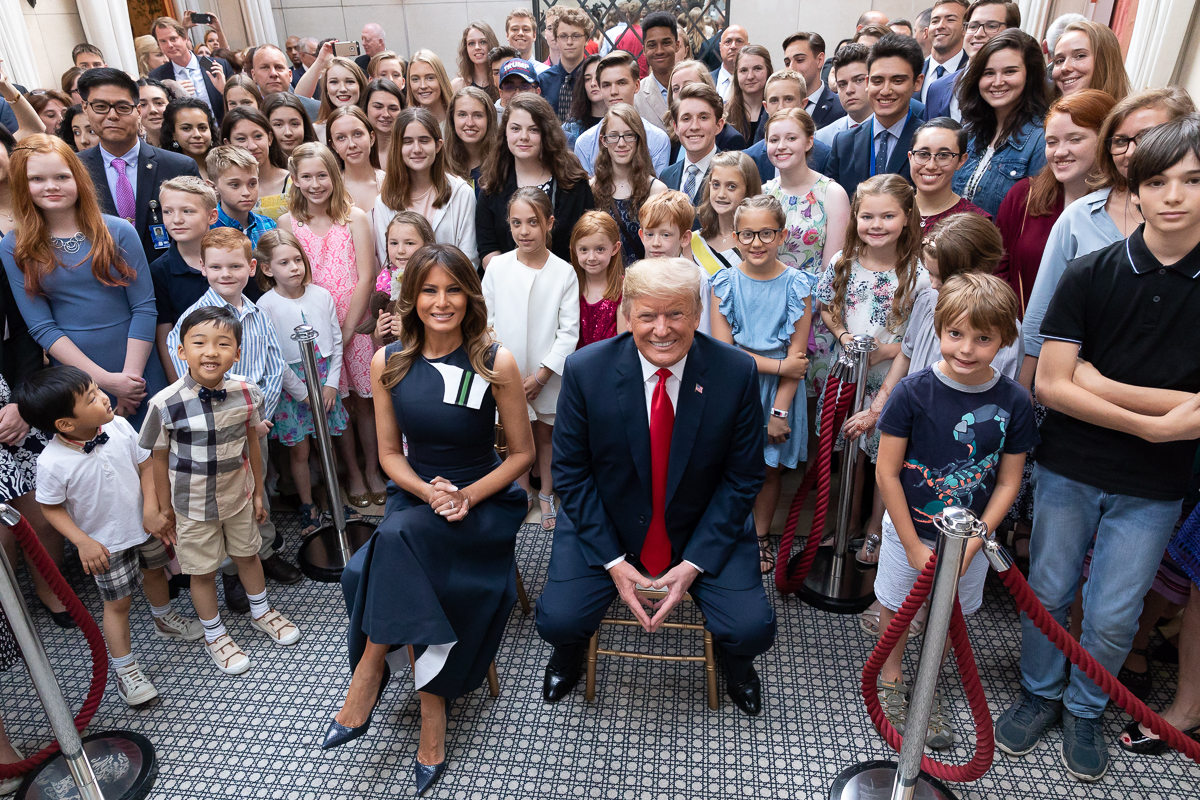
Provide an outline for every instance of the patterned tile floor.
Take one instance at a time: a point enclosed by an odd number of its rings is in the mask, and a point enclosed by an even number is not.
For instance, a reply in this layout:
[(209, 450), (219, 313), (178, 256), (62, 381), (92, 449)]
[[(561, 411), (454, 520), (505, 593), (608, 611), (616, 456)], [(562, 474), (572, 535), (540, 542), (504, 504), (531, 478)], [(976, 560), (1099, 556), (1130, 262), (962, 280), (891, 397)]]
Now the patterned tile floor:
[[(502, 691), (495, 700), (483, 689), (451, 707), (448, 748), (450, 767), (430, 796), (445, 798), (825, 798), (837, 773), (854, 763), (892, 756), (872, 727), (858, 693), (859, 674), (872, 643), (859, 630), (856, 619), (821, 612), (767, 588), (780, 620), (777, 643), (757, 665), (765, 685), (765, 713), (753, 719), (741, 715), (723, 694), (719, 711), (707, 710), (703, 670), (697, 665), (602, 658), (598, 671), (596, 703), (585, 703), (582, 687), (556, 707), (542, 704), (539, 684), (549, 648), (537, 634), (532, 619), (515, 610), (497, 659)], [(230, 678), (217, 672), (199, 646), (166, 642), (151, 635), (149, 607), (141, 596), (134, 601), (134, 650), (162, 695), (149, 707), (129, 709), (109, 690), (90, 730), (131, 729), (151, 738), (161, 764), (152, 798), (282, 798), (301, 800), (410, 796), (419, 721), (417, 696), (398, 679), (390, 683), (368, 736), (325, 755), (317, 746), (349, 683), (344, 653), (345, 612), (339, 586), (306, 581), (295, 587), (269, 587), (275, 604), (303, 629), (305, 639), (294, 648), (274, 648), (251, 630), (246, 617), (227, 615), (229, 628), (255, 662), (248, 674)], [(983, 780), (954, 787), (960, 797), (1014, 800), (1060, 797), (1123, 800), (1190, 800), (1200, 794), (1200, 768), (1177, 755), (1132, 758), (1112, 746), (1113, 764), (1108, 776), (1096, 786), (1077, 783), (1061, 769), (1058, 732), (1020, 761), (1000, 756)], [(998, 581), (990, 583), (984, 607), (968, 624), (994, 715), (1006, 708), (1016, 692), (1019, 631), (1013, 604)], [(0, 713), (17, 747), (30, 752), (49, 737), (48, 727), (23, 669), (0, 674)], [(41, 613), (37, 623), (69, 701), (77, 709), (90, 676), (86, 646), (78, 632), (62, 633)], [(517, 557), (530, 595), (536, 596), (544, 582), (551, 540), (533, 524), (522, 528)], [(947, 668), (944, 681), (960, 732), (972, 731), (958, 678)], [(99, 596), (74, 559), (67, 575), (88, 607), (99, 614)], [(1163, 708), (1173, 691), (1174, 669), (1156, 666), (1153, 707)], [(695, 635), (660, 635), (653, 645), (665, 652), (700, 647)], [(645, 633), (613, 633), (605, 642), (637, 648), (647, 645)], [(1111, 709), (1104, 719), (1110, 743), (1128, 719)], [(293, 558), (298, 528), (278, 515)], [(961, 744), (950, 753), (954, 761), (966, 761), (972, 751)], [(179, 607), (192, 614), (186, 593)]]

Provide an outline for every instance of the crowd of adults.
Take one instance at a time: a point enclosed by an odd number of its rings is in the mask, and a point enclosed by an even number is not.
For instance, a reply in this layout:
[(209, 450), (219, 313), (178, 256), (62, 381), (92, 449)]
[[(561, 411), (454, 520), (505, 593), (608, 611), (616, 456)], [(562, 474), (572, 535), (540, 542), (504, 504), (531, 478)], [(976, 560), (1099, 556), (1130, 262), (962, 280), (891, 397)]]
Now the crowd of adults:
[[(771, 532), (782, 472), (814, 464), (825, 380), (848, 334), (874, 337), (865, 409), (847, 422), (837, 446), (862, 446), (859, 562), (878, 563), (896, 524), (886, 512), (880, 421), (901, 380), (939, 360), (936, 341), (910, 342), (921, 318), (932, 329), (937, 294), (968, 250), (1014, 293), (1019, 331), (994, 366), (1029, 391), (1041, 436), (1002, 524), (1045, 606), (1140, 697), (1152, 691), (1152, 660), (1179, 662), (1179, 685), (1166, 719), (1195, 736), (1200, 723), (1200, 535), (1172, 537), (1195, 501), (1196, 423), (1172, 415), (1200, 389), (1200, 362), (1161, 363), (1146, 378), (1104, 373), (1133, 338), (1195, 337), (1195, 309), (1165, 295), (1120, 321), (1139, 328), (1082, 349), (1074, 380), (1091, 402), (1062, 387), (1060, 346), (1072, 336), (1059, 284), (1076, 286), (1071, 262), (1124, 241), (1137, 252), (1146, 222), (1131, 165), (1152, 129), (1195, 119), (1193, 99), (1174, 85), (1132, 92), (1117, 38), (1108, 27), (1072, 13), (1053, 21), (1041, 42), (1023, 31), (1016, 2), (939, 0), (910, 22), (870, 10), (835, 48), (811, 30), (772, 40), (692, 4), (651, 0), (600, 16), (583, 8), (513, 9), (499, 33), (483, 20), (467, 25), (456, 53), (396, 52), (378, 23), (364, 25), (358, 46), (304, 36), (232, 50), (216, 17), (206, 27), (162, 16), (136, 42), (138, 77), (108, 67), (98, 47), (79, 43), (58, 87), (20, 88), (0, 72), (0, 301), (7, 326), (0, 384), (0, 494), (31, 521), (48, 550), (61, 563), (64, 539), (35, 501), (35, 462), (54, 432), (29, 428), (9, 394), (47, 363), (80, 367), (135, 426), (153, 395), (185, 376), (179, 323), (218, 286), (201, 250), (208, 227), (244, 232), (265, 275), (245, 286), (246, 306), (232, 305), (243, 326), (278, 324), (278, 251), (293, 248), (332, 300), (322, 367), (334, 375), (327, 403), (352, 515), (413, 495), (456, 520), (482, 498), (397, 465), (408, 451), (391, 419), (417, 414), (396, 383), (475, 373), (493, 378), (517, 371), (527, 408), (498, 390), (495, 404), (510, 435), (509, 473), (488, 473), (492, 525), (538, 508), (542, 530), (585, 528), (574, 516), (596, 510), (579, 493), (579, 429), (582, 352), (629, 329), (641, 348), (635, 307), (651, 290), (622, 276), (642, 259), (685, 258), (700, 286), (693, 329), (750, 352), (764, 380), (765, 477), (751, 494), (760, 573), (775, 566)], [(998, 720), (1000, 749), (1023, 756), (1062, 715), (1066, 769), (1082, 781), (1100, 780), (1110, 759), (1099, 721), (1108, 699), (1024, 623), (1020, 700)], [(272, 495), (296, 500), (305, 533), (323, 523), (309, 477), (310, 427), (295, 426), (304, 395), (298, 353), (279, 327), (280, 370), (245, 344), (241, 364), (269, 398)], [(470, 344), (489, 326), (510, 353), (485, 364), (479, 351), (422, 374), (412, 356), (442, 334), (411, 332), (428, 321), (404, 275), (418, 263), (459, 283), (486, 317)], [(440, 678), (423, 694), (421, 763), (437, 765), (445, 734), (444, 706), (430, 700), (477, 688), (504, 629), (500, 614), (463, 639), (473, 661), (457, 670), (435, 646)], [(773, 616), (746, 600), (720, 637), (731, 698), (749, 715), (761, 709), (761, 687), (750, 663), (773, 639)], [(546, 700), (558, 702), (577, 681), (581, 649), (595, 624), (563, 620), (560, 610), (577, 607), (553, 568), (538, 627), (556, 649), (546, 675)], [(351, 633), (355, 679), (339, 722), (344, 740), (367, 723), (389, 648)], [(267, 579), (294, 584), (302, 575), (280, 555), (282, 538), (263, 525), (260, 556)], [(625, 567), (585, 545), (578, 569), (603, 566), (636, 614), (639, 604), (618, 575)], [(666, 560), (711, 578), (726, 564), (695, 546)], [(907, 691), (899, 674), (880, 684), (889, 718), (902, 728)], [(1131, 753), (1163, 753), (1163, 743), (1133, 722), (1117, 742)], [(222, 568), (226, 608), (250, 610), (236, 565)], [(1175, 423), (1159, 445), (1112, 409)], [(1179, 638), (1148, 650), (1155, 626), (1186, 608)], [(62, 604), (35, 573), (38, 598), (59, 626), (73, 625)], [(383, 589), (356, 572), (351, 619)], [(862, 615), (862, 629), (876, 636), (895, 610), (878, 603)], [(928, 742), (956, 740), (938, 700)], [(1195, 278), (1195, 250), (1158, 269)], [(405, 430), (417, 461), (430, 452), (428, 437)], [(703, 578), (692, 590), (706, 609), (720, 606)], [(0, 727), (0, 764), (19, 760)], [(662, 408), (645, 392), (652, 437)], [(406, 570), (377, 544), (368, 558)], [(1138, 399), (1126, 384), (1152, 386), (1162, 394)], [(659, 375), (684, 419), (678, 385)], [(512, 608), (503, 574), (495, 602)], [(18, 551), (7, 530), (0, 537), (14, 562)], [(11, 654), (0, 626), (0, 667)], [(1052, 492), (1073, 507), (1045, 507)], [(764, 44), (782, 44), (782, 66)], [(787, 280), (774, 282), (774, 252)], [(504, 494), (515, 479), (526, 497)]]

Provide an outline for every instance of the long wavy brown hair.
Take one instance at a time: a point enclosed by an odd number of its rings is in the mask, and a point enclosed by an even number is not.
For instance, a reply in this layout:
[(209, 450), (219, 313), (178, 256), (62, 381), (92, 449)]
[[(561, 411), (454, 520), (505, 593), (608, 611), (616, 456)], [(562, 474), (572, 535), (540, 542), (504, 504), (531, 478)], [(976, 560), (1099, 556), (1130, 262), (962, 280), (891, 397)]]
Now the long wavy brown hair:
[(9, 166), (9, 184), (11, 188), (15, 222), (15, 236), (14, 259), (24, 273), (26, 294), (30, 296), (44, 295), (43, 282), (54, 269), (63, 265), (56, 255), (42, 210), (35, 205), (29, 189), (28, 162), (33, 155), (57, 155), (64, 162), (74, 178), (77, 194), (74, 208), (78, 227), (90, 243), (91, 270), (95, 279), (105, 286), (129, 286), (136, 277), (136, 271), (122, 257), (105, 223), (89, 172), (69, 146), (59, 138), (46, 134), (35, 134), (26, 138), (13, 150)]
[(433, 201), (433, 208), (440, 208), (449, 201), (452, 191), (447, 175), (447, 157), (440, 125), (433, 113), (422, 107), (417, 106), (403, 109), (392, 128), (388, 162), (380, 194), (386, 206), (394, 211), (405, 210), (412, 202), (412, 189), (408, 166), (404, 162), (401, 152), (404, 133), (410, 125), (415, 123), (421, 125), (440, 146), (433, 159), (430, 175), (436, 194)]
[(514, 168), (514, 157), (506, 141), (506, 130), (513, 112), (520, 110), (530, 114), (541, 135), (541, 161), (550, 171), (556, 183), (564, 190), (570, 190), (576, 183), (587, 180), (588, 176), (575, 155), (568, 147), (565, 135), (552, 107), (542, 96), (530, 93), (521, 93), (511, 99), (504, 111), (497, 135), (497, 144), (488, 160), (484, 163), (481, 180), (485, 193), (494, 194), (502, 193)]
[[(647, 143), (646, 133), (639, 112), (631, 105), (620, 103), (607, 111), (600, 125), (601, 141), (607, 133), (613, 119), (620, 119), (638, 138), (629, 167), (629, 177), (633, 192), (629, 199), (635, 214), (649, 195), (655, 176), (655, 172)], [(602, 140), (599, 144), (595, 165), (595, 178), (592, 189), (596, 208), (615, 212), (613, 174), (614, 167), (608, 146)]]
[[(1055, 114), (1067, 114), (1076, 125), (1090, 129), (1098, 134), (1108, 114), (1116, 104), (1115, 99), (1106, 92), (1093, 89), (1085, 89), (1060, 98), (1052, 103), (1044, 119), (1046, 125)], [(1027, 217), (1050, 216), (1057, 200), (1063, 196), (1064, 188), (1054, 175), (1051, 164), (1047, 163), (1040, 172), (1030, 178), (1025, 213)], [(1091, 178), (1097, 177), (1098, 173), (1094, 165)], [(1098, 142), (1098, 146), (1106, 146), (1105, 142)]]
[(417, 313), (417, 302), (430, 271), (436, 266), (445, 269), (462, 290), (468, 302), (461, 327), (462, 337), (472, 369), (491, 384), (498, 382), (498, 374), (488, 365), (491, 348), (495, 340), (494, 333), (487, 323), (487, 310), (480, 279), (472, 263), (456, 246), (444, 244), (431, 244), (418, 249), (410, 259), (404, 273), (397, 310), (401, 318), (401, 351), (388, 357), (381, 379), (384, 387), (390, 389), (399, 383), (422, 354), (425, 342), (424, 324)]
[[(474, 82), (475, 77), (474, 66), (467, 51), (467, 38), (471, 30), (476, 30), (483, 34), (486, 42), (486, 53), (500, 45), (496, 34), (488, 23), (476, 20), (470, 23), (463, 31), (458, 49), (457, 60), (458, 77), (463, 81), (465, 87), (475, 86), (491, 96), (493, 101), (498, 100), (500, 96), (498, 89), (490, 79), (486, 87), (478, 87)], [(490, 77), (490, 63), (485, 63)]]
[[(748, 143), (752, 142), (755, 123), (750, 121), (745, 104), (745, 99), (740, 82), (737, 77), (738, 67), (744, 57), (760, 57), (765, 63), (767, 76), (772, 75), (773, 69), (772, 62), (769, 50), (761, 45), (749, 44), (742, 47), (738, 54), (733, 77), (731, 95), (726, 104), (726, 120), (733, 128), (739, 132)], [(760, 109), (760, 115), (766, 113), (765, 109)]]
[(921, 225), (913, 187), (899, 175), (885, 174), (875, 176), (859, 184), (851, 204), (851, 211), (845, 239), (845, 245), (840, 257), (830, 265), (834, 272), (832, 282), (833, 300), (829, 305), (831, 315), (844, 324), (844, 312), (846, 305), (846, 293), (852, 266), (868, 248), (857, 233), (857, 217), (864, 197), (870, 196), (887, 195), (896, 200), (908, 222), (900, 234), (896, 247), (897, 261), (895, 267), (897, 282), (886, 322), (888, 331), (897, 332), (908, 319), (915, 299), (915, 289), (921, 246)]
[(494, 105), (487, 93), (475, 86), (465, 86), (454, 94), (448, 109), (444, 149), (447, 159), (447, 169), (465, 180), (471, 181), (470, 155), (466, 145), (459, 137), (454, 124), (454, 118), (459, 104), (472, 100), (479, 103), (483, 109), (486, 122), (485, 133), (479, 144), (482, 155), (481, 166), (486, 163), (496, 145), (497, 117), (494, 111)]

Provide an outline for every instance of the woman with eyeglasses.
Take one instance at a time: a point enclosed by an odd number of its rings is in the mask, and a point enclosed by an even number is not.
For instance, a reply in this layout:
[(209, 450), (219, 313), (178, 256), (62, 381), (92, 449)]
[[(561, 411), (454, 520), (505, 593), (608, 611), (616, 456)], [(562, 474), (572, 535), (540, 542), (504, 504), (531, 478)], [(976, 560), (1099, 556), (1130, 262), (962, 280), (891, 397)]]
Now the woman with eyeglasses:
[(923, 124), (914, 133), (911, 149), (908, 154), (911, 174), (916, 191), (917, 206), (921, 219), (922, 235), (927, 234), (941, 220), (958, 213), (976, 213), (991, 219), (991, 215), (953, 191), (952, 182), (956, 171), (965, 162), (968, 142), (967, 132), (960, 124), (948, 117), (940, 117)]
[(667, 190), (666, 185), (655, 177), (641, 117), (633, 106), (620, 102), (607, 112), (601, 122), (600, 141), (591, 187), (596, 209), (610, 213), (618, 225), (625, 264), (631, 264), (645, 257), (645, 250), (639, 235), (640, 228), (639, 215), (642, 204), (649, 198)]

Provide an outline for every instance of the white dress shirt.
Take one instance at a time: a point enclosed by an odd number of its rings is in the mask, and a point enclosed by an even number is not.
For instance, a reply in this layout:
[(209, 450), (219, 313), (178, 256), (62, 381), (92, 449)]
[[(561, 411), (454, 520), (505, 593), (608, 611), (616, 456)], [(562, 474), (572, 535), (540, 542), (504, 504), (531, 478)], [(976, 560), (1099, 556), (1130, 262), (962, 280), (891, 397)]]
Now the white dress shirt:
[(193, 94), (211, 107), (211, 103), (204, 80), (203, 72), (196, 56), (192, 54), (190, 62), (185, 68), (171, 61), (174, 71), (176, 80), (181, 81), (185, 80), (190, 81), (193, 87)]
[(130, 150), (123, 155), (110, 154), (102, 145), (100, 149), (105, 169), (105, 175), (115, 209), (117, 200), (117, 190), (118, 172), (112, 163), (114, 159), (121, 158), (126, 162), (125, 173), (133, 189), (136, 199), (138, 183), (137, 167), (140, 148), (140, 139), (138, 139)]
[[(938, 62), (932, 51), (926, 62), (927, 66), (924, 75), (924, 81), (920, 93), (920, 100), (925, 103), (929, 88), (935, 81), (958, 70), (960, 66), (960, 61), (965, 52), (961, 49), (952, 55), (946, 61)], [(939, 66), (945, 69), (939, 77), (936, 71)], [(965, 66), (965, 62), (961, 66)]]
[(717, 91), (725, 102), (729, 101), (732, 90), (733, 80), (732, 74), (727, 71), (723, 65), (719, 69), (715, 82)]
[(696, 175), (696, 185), (690, 198), (694, 206), (697, 198), (702, 196), (702, 186), (713, 159), (718, 152), (715, 142), (710, 152), (697, 162), (693, 162), (685, 149), (680, 148), (684, 163), (680, 178), (680, 192), (687, 184), (690, 167), (695, 166), (699, 169)]
[[(647, 419), (652, 418), (652, 410), (653, 396), (658, 384), (659, 379), (656, 372), (661, 369), (648, 361), (642, 353), (638, 350), (638, 357), (643, 375), (643, 382), (647, 407)], [(666, 380), (666, 391), (672, 406), (673, 412), (677, 407), (681, 381), (685, 369), (687, 358), (687, 354), (675, 364), (668, 368), (671, 374)], [(603, 565), (605, 569), (609, 570), (626, 559), (623, 555)], [(704, 571), (690, 561), (684, 561), (700, 572)]]
[(822, 92), (824, 88), (823, 84), (818, 84), (816, 90), (806, 98), (805, 111), (811, 116), (815, 111)]
[(848, 114), (837, 119), (825, 126), (817, 130), (814, 139), (832, 148), (834, 140), (838, 133), (847, 130), (852, 130), (862, 123), (855, 122)]

